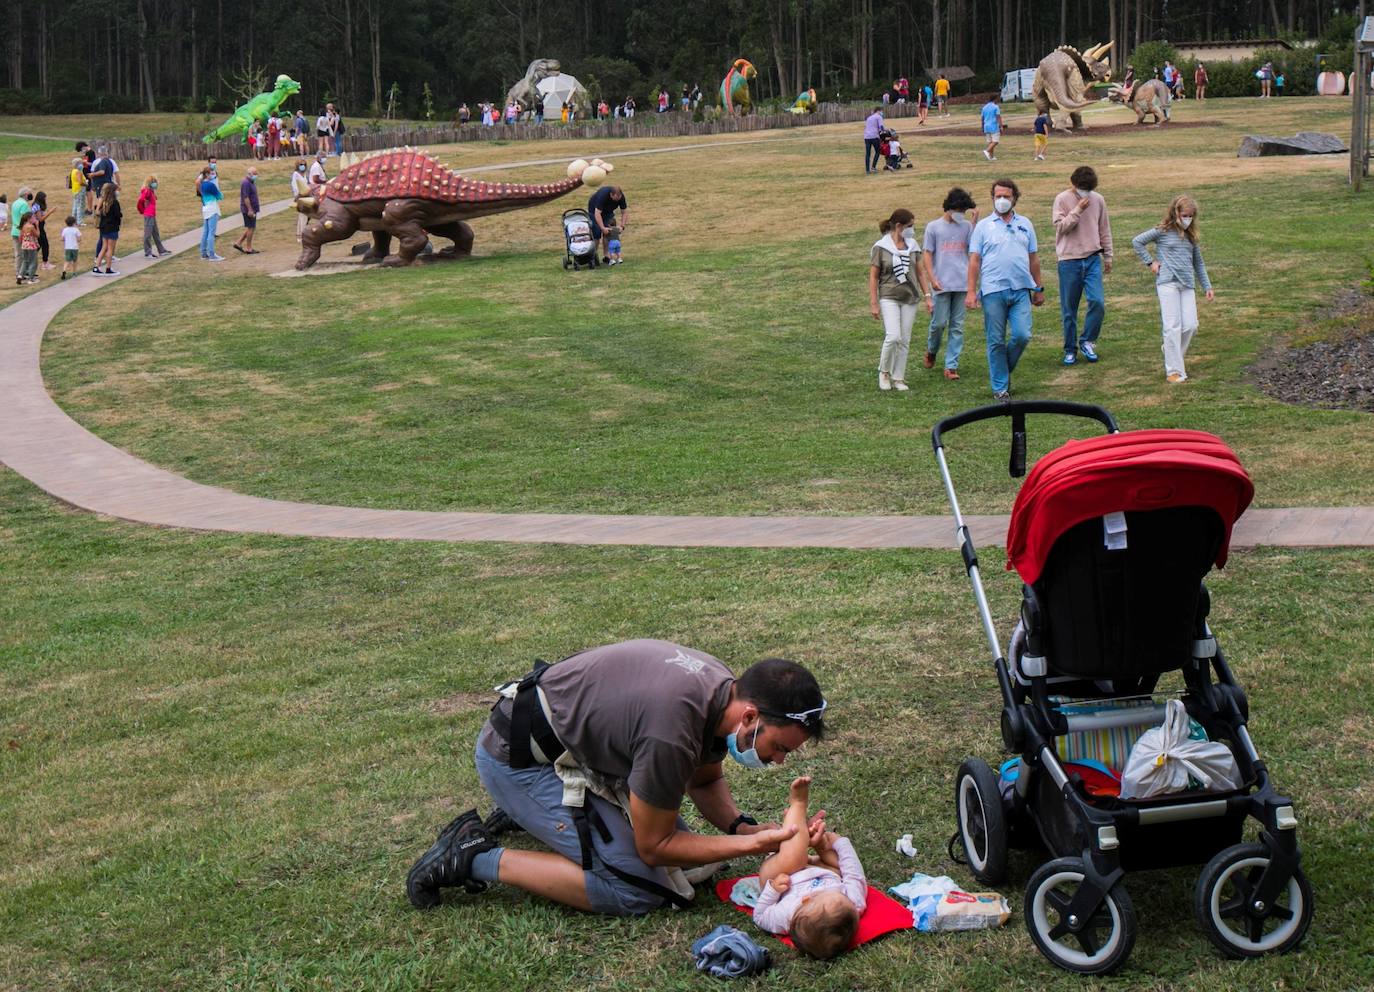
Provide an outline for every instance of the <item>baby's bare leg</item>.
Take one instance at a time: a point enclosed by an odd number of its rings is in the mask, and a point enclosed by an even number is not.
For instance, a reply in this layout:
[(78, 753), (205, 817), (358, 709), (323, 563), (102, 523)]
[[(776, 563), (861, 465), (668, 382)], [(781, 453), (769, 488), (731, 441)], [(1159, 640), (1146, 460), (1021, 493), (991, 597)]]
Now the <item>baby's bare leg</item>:
[(810, 776), (802, 776), (792, 782), (789, 795), (789, 804), (783, 819), (784, 827), (795, 827), (796, 833), (782, 844), (778, 852), (765, 859), (759, 871), (760, 885), (766, 884), (779, 874), (792, 874), (808, 866), (808, 811)]

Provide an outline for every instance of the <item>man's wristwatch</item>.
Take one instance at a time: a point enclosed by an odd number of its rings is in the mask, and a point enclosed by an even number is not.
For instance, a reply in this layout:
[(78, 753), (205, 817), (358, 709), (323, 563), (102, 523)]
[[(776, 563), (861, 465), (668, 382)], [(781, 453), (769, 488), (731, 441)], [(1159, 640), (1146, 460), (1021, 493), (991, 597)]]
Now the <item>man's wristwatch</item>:
[(1043, 294), (1045, 291), (1044, 286), (1037, 286), (1033, 288), (1033, 292), (1036, 293)]
[(756, 825), (758, 821), (747, 813), (742, 813), (732, 821), (727, 829), (728, 835), (736, 835), (739, 827), (743, 824)]

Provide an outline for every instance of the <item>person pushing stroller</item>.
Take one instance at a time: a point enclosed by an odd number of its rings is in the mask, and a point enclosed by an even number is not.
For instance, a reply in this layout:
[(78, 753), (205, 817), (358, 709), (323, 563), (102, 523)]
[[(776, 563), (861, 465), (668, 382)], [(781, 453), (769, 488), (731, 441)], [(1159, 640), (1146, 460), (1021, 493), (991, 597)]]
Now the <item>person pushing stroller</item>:
[[(589, 198), (587, 211), (591, 219), (593, 237), (602, 244), (602, 263), (607, 265), (610, 261), (609, 244), (612, 230), (624, 230), (628, 223), (628, 202), (620, 186), (606, 186), (599, 189)], [(619, 220), (615, 219), (617, 209), (620, 213)]]

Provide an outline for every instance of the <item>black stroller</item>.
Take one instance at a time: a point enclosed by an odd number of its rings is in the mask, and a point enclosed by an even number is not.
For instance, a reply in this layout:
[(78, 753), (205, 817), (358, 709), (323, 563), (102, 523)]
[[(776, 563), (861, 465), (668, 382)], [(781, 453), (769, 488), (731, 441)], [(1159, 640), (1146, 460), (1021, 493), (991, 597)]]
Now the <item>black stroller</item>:
[[(964, 760), (954, 783), (958, 828), (950, 847), (960, 843), (974, 877), (991, 887), (1005, 880), (1009, 848), (1044, 847), (1051, 858), (1033, 872), (1026, 887), (1024, 913), (1030, 936), (1043, 954), (1061, 968), (1087, 974), (1108, 974), (1124, 964), (1136, 939), (1136, 916), (1122, 880), (1125, 871), (1206, 863), (1195, 887), (1194, 912), (1201, 927), (1224, 954), (1243, 958), (1290, 950), (1302, 940), (1313, 915), (1313, 894), (1301, 869), (1293, 803), (1275, 792), (1246, 727), (1249, 706), (1207, 623), (1210, 599), (1202, 580), (1213, 565), (1224, 566), (1233, 523), (1250, 503), (1254, 487), (1231, 450), (1214, 435), (1184, 429), (1119, 432), (1112, 415), (1098, 406), (1032, 400), (975, 409), (944, 419), (933, 428), (932, 442), (956, 523), (956, 536), (993, 658), (1002, 696), (1001, 735), (1013, 758), (997, 773), (979, 757)], [(1008, 565), (1023, 578), (1020, 621), (1004, 656), (982, 585), (975, 550), (960, 510), (944, 454), (944, 435), (973, 422), (1008, 416), (1012, 429), (1010, 475), (1025, 475), (1026, 419), (1029, 414), (1056, 414), (1098, 420), (1109, 433), (1064, 445), (1040, 459), (1018, 493), (1008, 534)], [(1115, 747), (1118, 763), (1146, 726), (1160, 723), (1163, 697), (1179, 698), (1198, 731), (1231, 750), (1240, 787), (1176, 792), (1147, 799), (1122, 799), (1102, 761), (1069, 761), (1073, 746)], [(1247, 816), (1260, 823), (1258, 843), (1241, 842)], [(1158, 683), (1167, 673), (1179, 673), (1181, 686), (1167, 692)]]
[(600, 264), (597, 255), (598, 242), (594, 235), (590, 216), (585, 209), (574, 208), (562, 212), (562, 226), (565, 239), (565, 256), (562, 263), (564, 269), (597, 268)]

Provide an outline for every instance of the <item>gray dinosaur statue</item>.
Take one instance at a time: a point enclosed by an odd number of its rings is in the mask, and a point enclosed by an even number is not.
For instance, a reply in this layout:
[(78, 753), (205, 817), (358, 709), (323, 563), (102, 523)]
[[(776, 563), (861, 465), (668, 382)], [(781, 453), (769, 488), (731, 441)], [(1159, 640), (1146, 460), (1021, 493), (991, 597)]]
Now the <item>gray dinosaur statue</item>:
[[(533, 109), (541, 100), (537, 84), (546, 78), (562, 75), (560, 62), (555, 59), (536, 59), (529, 64), (525, 76), (509, 89), (505, 99), (505, 106), (515, 101), (523, 111)], [(591, 101), (585, 89), (579, 83), (572, 93), (570, 99), (581, 109), (589, 108)]]
[(1109, 42), (1094, 47), (1083, 53), (1068, 45), (1061, 46), (1041, 60), (1035, 74), (1032, 90), (1034, 101), (1038, 111), (1052, 115), (1055, 127), (1065, 130), (1080, 129), (1084, 126), (1080, 110), (1098, 101), (1095, 91), (1096, 84), (1110, 81), (1110, 66), (1104, 59), (1115, 42)]

